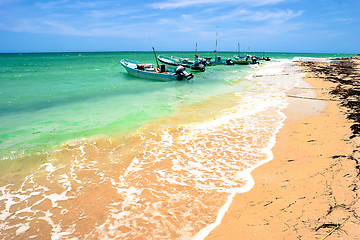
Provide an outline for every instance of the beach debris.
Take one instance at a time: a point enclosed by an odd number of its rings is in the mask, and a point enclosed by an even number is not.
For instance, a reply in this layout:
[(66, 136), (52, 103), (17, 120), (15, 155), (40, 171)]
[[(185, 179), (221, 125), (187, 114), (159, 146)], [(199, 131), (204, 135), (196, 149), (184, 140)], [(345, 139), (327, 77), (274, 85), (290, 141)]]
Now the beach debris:
[(332, 228), (339, 227), (340, 223), (325, 223), (323, 224), (322, 224), (316, 227), (316, 231), (317, 231), (322, 228)]
[(344, 219), (341, 223), (327, 223), (321, 224), (321, 225), (316, 227), (316, 231), (317, 231), (322, 228), (333, 228), (328, 234), (324, 236), (321, 240), (323, 240), (327, 238), (329, 236), (336, 230), (340, 228), (350, 217), (349, 215), (348, 217)]
[(297, 202), (297, 200), (295, 200), (295, 201), (291, 203), (286, 207), (281, 209), (281, 211), (283, 211), (287, 209), (288, 208), (289, 208)]
[(335, 155), (331, 157), (334, 159), (341, 158), (343, 158), (348, 157), (344, 155)]
[(302, 96), (290, 95), (288, 94), (285, 96), (293, 98), (298, 98), (312, 100), (327, 101), (339, 101), (341, 100), (335, 99), (330, 99), (322, 98), (306, 97)]
[[(309, 77), (331, 82), (335, 83), (331, 89), (328, 88), (322, 89), (330, 94), (330, 98), (340, 103), (337, 104), (346, 118), (350, 120), (350, 129), (352, 134), (348, 135), (348, 139), (343, 139), (343, 141), (351, 141), (357, 149), (360, 147), (360, 57), (353, 57), (349, 58), (339, 59), (331, 63), (317, 62), (303, 62), (298, 64), (307, 72), (311, 73)], [(351, 155), (334, 155), (330, 157), (336, 161), (336, 164), (341, 164), (347, 160), (351, 160), (354, 168), (355, 172), (348, 171), (341, 174), (346, 183), (338, 182), (344, 184), (348, 187), (347, 191), (352, 191), (346, 199), (341, 199), (340, 202), (335, 193), (332, 189), (333, 183), (326, 182), (328, 190), (328, 197), (335, 201), (335, 207), (330, 204), (330, 208), (326, 216), (328, 216), (335, 208), (339, 208), (351, 214), (348, 218), (341, 218), (342, 222), (327, 222), (318, 225), (314, 230), (318, 231), (322, 229), (328, 233), (320, 239), (324, 240), (336, 231), (341, 237), (343, 232), (348, 233), (344, 230), (340, 229), (345, 222), (352, 216), (351, 224), (359, 224), (360, 219), (358, 211), (359, 197), (359, 192), (360, 160), (360, 151), (355, 149)], [(356, 235), (359, 231), (352, 228), (350, 235)], [(353, 201), (349, 203), (352, 195)]]
[[(358, 66), (360, 58), (358, 57), (352, 57), (350, 58), (340, 58), (335, 60), (330, 63), (308, 62), (300, 62), (299, 64), (304, 67), (305, 67), (305, 71), (315, 73), (316, 77), (338, 84), (330, 93), (339, 98), (335, 101), (341, 101), (341, 106), (346, 107), (347, 109), (347, 118), (355, 123), (351, 127), (353, 134), (350, 139), (360, 135), (360, 75)], [(290, 97), (298, 97), (296, 96), (287, 96)]]
[(356, 135), (360, 133), (360, 124), (354, 124), (350, 127), (354, 134)]

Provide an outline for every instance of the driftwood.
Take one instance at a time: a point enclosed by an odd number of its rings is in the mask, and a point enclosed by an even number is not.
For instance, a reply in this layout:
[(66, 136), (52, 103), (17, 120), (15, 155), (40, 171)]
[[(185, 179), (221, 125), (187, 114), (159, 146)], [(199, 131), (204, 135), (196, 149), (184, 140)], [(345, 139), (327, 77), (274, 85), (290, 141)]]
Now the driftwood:
[(285, 96), (293, 98), (307, 99), (312, 100), (327, 101), (340, 101), (342, 100), (335, 99), (331, 99), (319, 98), (305, 97), (303, 96), (289, 95), (288, 94)]
[(321, 240), (323, 240), (329, 236), (336, 230), (340, 228), (350, 217), (351, 216), (349, 216), (340, 223), (325, 223), (317, 227), (316, 226), (316, 231), (317, 231), (322, 228), (333, 228), (328, 234), (324, 236)]
[[(354, 121), (351, 129), (353, 133), (352, 138), (360, 135), (360, 76), (359, 69), (355, 61), (360, 59), (357, 57), (350, 58), (340, 58), (335, 60), (331, 63), (301, 62), (298, 64), (305, 67), (305, 71), (313, 73), (318, 78), (338, 84), (336, 88), (329, 92), (337, 98), (333, 99), (314, 99), (314, 100), (337, 101), (341, 101), (341, 105), (347, 109), (347, 119)], [(291, 97), (297, 97), (295, 96), (288, 96)]]

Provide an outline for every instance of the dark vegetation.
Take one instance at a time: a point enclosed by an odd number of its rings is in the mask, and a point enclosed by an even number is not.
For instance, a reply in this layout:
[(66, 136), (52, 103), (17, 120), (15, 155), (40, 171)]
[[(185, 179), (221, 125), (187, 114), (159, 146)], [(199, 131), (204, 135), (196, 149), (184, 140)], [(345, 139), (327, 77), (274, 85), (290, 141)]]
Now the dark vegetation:
[[(334, 169), (338, 165), (337, 172), (341, 172), (341, 165), (343, 161), (350, 160), (354, 165), (355, 174), (344, 174), (344, 179), (343, 187), (347, 187), (348, 190), (346, 199), (342, 201), (337, 201), (333, 191), (330, 192), (329, 197), (333, 197), (332, 203), (329, 203), (329, 209), (327, 215), (331, 214), (336, 210), (342, 209), (344, 217), (342, 222), (333, 222), (321, 224), (315, 229), (317, 231), (322, 228), (333, 228), (323, 239), (331, 235), (337, 229), (340, 235), (346, 238), (347, 232), (339, 228), (351, 217), (351, 223), (359, 225), (360, 223), (360, 167), (360, 81), (360, 57), (353, 57), (351, 58), (336, 59), (330, 63), (306, 62), (301, 62), (300, 65), (303, 66), (305, 71), (314, 74), (317, 78), (337, 84), (330, 92), (331, 96), (331, 100), (339, 101), (340, 108), (351, 122), (350, 130), (352, 134), (347, 141), (353, 140), (353, 152), (349, 156), (339, 155), (331, 157), (335, 160)], [(351, 176), (351, 180), (346, 181), (345, 178)], [(335, 175), (335, 170), (330, 174)], [(331, 185), (328, 189), (332, 189)]]
[(301, 65), (305, 67), (306, 71), (310, 71), (314, 73), (317, 77), (338, 84), (330, 93), (341, 100), (341, 106), (345, 107), (347, 118), (353, 121), (351, 128), (353, 135), (350, 137), (353, 138), (360, 135), (360, 67), (355, 61), (360, 61), (360, 57), (353, 57), (351, 58), (336, 59), (330, 63), (321, 63), (321, 64), (314, 62), (302, 62)]

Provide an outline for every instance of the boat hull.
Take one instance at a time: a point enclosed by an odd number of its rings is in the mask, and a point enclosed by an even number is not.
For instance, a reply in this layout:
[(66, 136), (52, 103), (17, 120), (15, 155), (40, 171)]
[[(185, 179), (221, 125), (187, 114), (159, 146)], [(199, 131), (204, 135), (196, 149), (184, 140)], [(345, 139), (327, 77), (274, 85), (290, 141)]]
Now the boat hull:
[(212, 59), (212, 57), (204, 57), (209, 64), (210, 62), (210, 65), (215, 65), (213, 66), (220, 65), (234, 65), (233, 61), (229, 58), (219, 57), (215, 57), (215, 59)]
[(205, 66), (199, 62), (197, 63), (194, 61), (180, 60), (180, 58), (175, 58), (171, 57), (171, 58), (163, 56), (158, 56), (158, 60), (163, 63), (172, 66), (183, 66), (183, 67), (191, 69), (193, 71), (197, 71), (204, 72), (205, 70)]
[(177, 76), (169, 75), (162, 73), (149, 73), (133, 69), (126, 68), (126, 71), (131, 75), (135, 77), (141, 78), (154, 80), (161, 81), (178, 80), (178, 78)]
[(256, 57), (252, 56), (242, 57), (244, 56), (234, 56), (234, 58), (233, 62), (236, 64), (248, 65), (249, 64), (257, 64), (258, 62)]
[(168, 59), (163, 58), (159, 56), (158, 59), (159, 61), (165, 64), (171, 65), (172, 66), (176, 66), (180, 65), (180, 63), (176, 61), (172, 61)]
[(251, 63), (247, 61), (236, 60), (232, 60), (234, 64), (243, 65), (248, 65)]
[(135, 77), (140, 78), (153, 80), (160, 81), (166, 81), (181, 80), (185, 79), (189, 80), (194, 76), (191, 74), (186, 73), (188, 72), (183, 71), (179, 73), (177, 72), (170, 71), (156, 72), (154, 68), (147, 67), (145, 71), (145, 69), (138, 69), (138, 66), (141, 66), (142, 64), (138, 62), (129, 60), (124, 59), (120, 61), (121, 64), (129, 74)]

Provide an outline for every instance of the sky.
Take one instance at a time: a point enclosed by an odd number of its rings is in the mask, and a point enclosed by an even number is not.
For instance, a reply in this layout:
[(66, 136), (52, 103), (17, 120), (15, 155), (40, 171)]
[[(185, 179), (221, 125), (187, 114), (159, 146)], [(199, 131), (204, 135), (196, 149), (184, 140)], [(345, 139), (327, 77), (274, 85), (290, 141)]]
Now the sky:
[(194, 51), (196, 47), (198, 51), (230, 51), (237, 52), (240, 44), (240, 51), (318, 53), (347, 53), (356, 54), (360, 53), (360, 0), (146, 0), (28, 0), (0, 0), (0, 53), (23, 52), (72, 52), (95, 51), (151, 51), (153, 46), (157, 51)]

